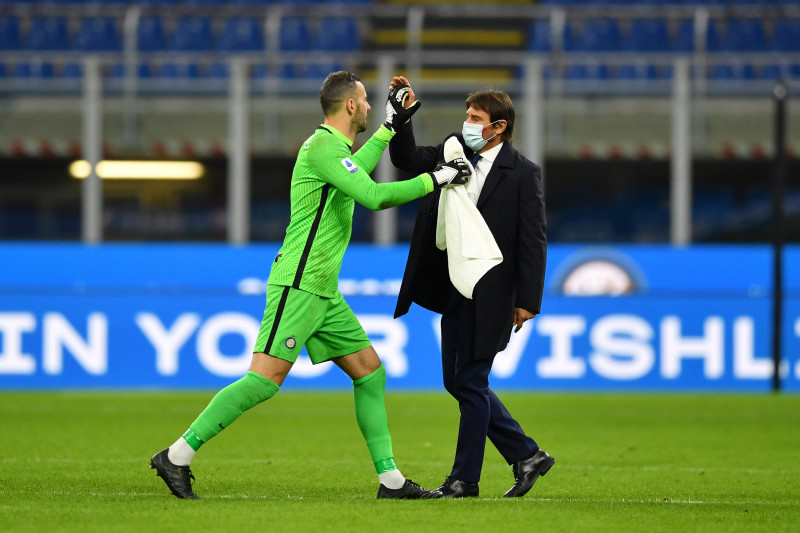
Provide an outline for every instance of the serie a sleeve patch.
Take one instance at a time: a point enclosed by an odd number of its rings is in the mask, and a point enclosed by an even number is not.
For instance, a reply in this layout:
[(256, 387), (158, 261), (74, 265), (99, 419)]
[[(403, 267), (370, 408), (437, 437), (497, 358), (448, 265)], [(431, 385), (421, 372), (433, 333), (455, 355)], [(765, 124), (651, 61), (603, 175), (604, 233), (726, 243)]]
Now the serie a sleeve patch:
[(352, 160), (348, 157), (347, 157), (340, 161), (346, 169), (347, 169), (349, 173), (353, 174), (357, 172), (358, 168)]

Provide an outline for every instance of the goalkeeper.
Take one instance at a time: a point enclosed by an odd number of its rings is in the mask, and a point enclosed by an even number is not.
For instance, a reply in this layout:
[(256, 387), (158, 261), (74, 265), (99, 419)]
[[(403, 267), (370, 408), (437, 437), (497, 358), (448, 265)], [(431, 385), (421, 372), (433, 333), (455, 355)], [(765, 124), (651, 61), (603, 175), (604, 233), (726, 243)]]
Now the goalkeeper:
[(291, 179), (291, 217), (282, 246), (273, 263), (268, 282), (265, 311), (249, 371), (242, 378), (218, 392), (185, 433), (173, 445), (152, 456), (151, 465), (176, 497), (198, 499), (190, 483), (195, 479), (189, 467), (197, 449), (236, 420), (245, 411), (275, 395), (305, 344), (313, 364), (331, 360), (353, 380), (356, 419), (379, 477), (378, 498), (421, 499), (442, 497), (440, 492), (427, 490), (402, 475), (395, 463), (384, 399), (386, 372), (356, 316), (338, 290), (338, 273), (351, 235), (354, 200), (372, 210), (385, 209), (417, 199), (443, 186), (465, 184), (471, 175), (468, 164), (458, 160), (444, 164), (409, 181), (376, 184), (369, 176), (398, 127), (407, 122), (421, 104), (403, 105), (410, 87), (393, 86), (386, 104), (386, 121), (357, 153), (350, 153), (357, 134), (366, 130), (369, 107), (366, 90), (357, 75), (342, 71), (329, 74), (321, 86), (320, 100), (325, 121), (301, 146)]

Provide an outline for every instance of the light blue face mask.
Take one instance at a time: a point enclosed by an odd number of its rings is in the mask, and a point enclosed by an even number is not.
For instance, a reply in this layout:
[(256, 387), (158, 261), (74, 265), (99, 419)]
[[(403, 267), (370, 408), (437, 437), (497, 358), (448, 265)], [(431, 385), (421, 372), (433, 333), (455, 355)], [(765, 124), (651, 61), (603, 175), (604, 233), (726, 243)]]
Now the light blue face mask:
[(489, 140), (493, 139), (497, 134), (494, 135), (488, 139), (483, 139), (483, 129), (501, 120), (500, 119), (485, 126), (471, 123), (465, 121), (462, 127), (462, 133), (466, 146), (476, 152), (483, 148), (487, 144)]

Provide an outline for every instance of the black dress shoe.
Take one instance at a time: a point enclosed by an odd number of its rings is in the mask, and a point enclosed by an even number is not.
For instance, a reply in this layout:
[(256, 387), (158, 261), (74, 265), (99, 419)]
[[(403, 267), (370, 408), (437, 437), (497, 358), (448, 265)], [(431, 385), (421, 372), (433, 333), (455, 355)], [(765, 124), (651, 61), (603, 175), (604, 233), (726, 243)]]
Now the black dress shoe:
[(506, 497), (520, 497), (526, 494), (537, 480), (539, 476), (544, 476), (555, 463), (555, 459), (544, 451), (540, 449), (532, 456), (516, 463), (512, 467), (515, 478), (515, 484), (503, 495)]
[(479, 494), (479, 490), (478, 483), (467, 483), (447, 476), (443, 484), (439, 488), (438, 490), (444, 498), (454, 498), (477, 497)]

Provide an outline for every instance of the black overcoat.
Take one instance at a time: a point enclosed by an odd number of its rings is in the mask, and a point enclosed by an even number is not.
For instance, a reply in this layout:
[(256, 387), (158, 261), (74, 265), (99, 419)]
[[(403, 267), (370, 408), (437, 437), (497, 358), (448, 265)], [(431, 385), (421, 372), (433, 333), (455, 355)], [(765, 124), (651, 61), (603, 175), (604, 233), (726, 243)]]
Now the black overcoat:
[[(475, 358), (492, 358), (507, 346), (512, 328), (514, 308), (518, 306), (536, 314), (540, 312), (546, 264), (546, 219), (540, 168), (520, 154), (510, 143), (505, 142), (484, 182), (477, 205), (503, 256), (503, 262), (491, 269), (477, 284), (472, 294), (476, 307)], [(407, 314), (412, 302), (437, 313), (444, 313), (460, 299), (449, 278), (446, 252), (435, 247), (435, 239), (440, 191), (435, 191), (421, 199), (394, 318)], [(399, 129), (389, 146), (392, 163), (398, 168), (416, 174), (433, 170), (437, 163), (444, 160), (443, 151), (444, 142), (436, 146), (417, 146), (410, 122)], [(474, 152), (464, 146), (465, 155), (470, 159)], [(455, 135), (464, 147), (462, 134), (450, 134)]]

